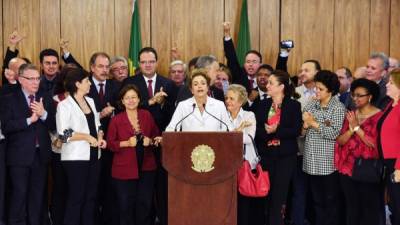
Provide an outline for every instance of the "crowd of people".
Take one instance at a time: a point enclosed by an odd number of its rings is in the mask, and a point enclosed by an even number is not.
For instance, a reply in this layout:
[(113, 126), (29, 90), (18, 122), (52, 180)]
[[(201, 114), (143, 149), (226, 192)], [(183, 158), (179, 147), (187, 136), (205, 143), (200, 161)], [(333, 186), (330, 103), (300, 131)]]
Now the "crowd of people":
[[(3, 66), (3, 83), (0, 90), (0, 225), (109, 225), (139, 225), (168, 224), (168, 198), (167, 171), (163, 168), (161, 158), (163, 142), (161, 132), (166, 131), (238, 131), (243, 133), (244, 160), (248, 160), (253, 170), (259, 162), (263, 169), (269, 173), (270, 191), (266, 197), (253, 198), (238, 194), (238, 225), (280, 225), (284, 224), (305, 225), (370, 225), (400, 224), (400, 152), (398, 148), (400, 137), (400, 62), (381, 53), (372, 53), (364, 68), (359, 68), (353, 73), (346, 67), (340, 67), (334, 72), (322, 68), (316, 59), (305, 59), (298, 74), (291, 76), (286, 72), (290, 49), (281, 48), (275, 67), (262, 63), (262, 55), (256, 50), (247, 51), (243, 65), (239, 64), (231, 35), (230, 23), (224, 22), (223, 46), (227, 61), (226, 66), (211, 55), (196, 56), (186, 64), (180, 58), (178, 48), (171, 49), (172, 59), (167, 77), (157, 73), (158, 59), (157, 51), (151, 47), (141, 49), (138, 56), (139, 68), (130, 75), (127, 60), (119, 55), (111, 58), (105, 52), (96, 52), (90, 57), (88, 72), (75, 60), (65, 40), (60, 41), (62, 67), (58, 51), (44, 48), (39, 54), (40, 68), (32, 64), (29, 59), (18, 56), (17, 44), (23, 40), (16, 30), (11, 34)], [(353, 172), (359, 159), (380, 159), (386, 169), (378, 181), (368, 182), (355, 179)], [(392, 214), (386, 219), (387, 211)]]

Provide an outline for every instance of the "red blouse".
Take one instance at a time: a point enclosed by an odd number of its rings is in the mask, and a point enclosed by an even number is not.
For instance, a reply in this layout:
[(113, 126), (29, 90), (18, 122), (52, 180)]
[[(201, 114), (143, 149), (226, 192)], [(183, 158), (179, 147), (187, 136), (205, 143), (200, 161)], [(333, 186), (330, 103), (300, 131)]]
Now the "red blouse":
[(400, 104), (395, 105), (384, 119), (382, 124), (380, 138), (381, 136), (381, 143), (384, 159), (394, 159), (396, 160), (394, 168), (396, 169), (400, 169), (400, 151), (399, 147), (400, 143)]
[[(119, 179), (138, 179), (138, 173), (136, 153), (136, 149), (133, 147), (120, 147), (120, 142), (128, 140), (131, 137), (135, 135), (135, 131), (131, 125), (126, 112), (121, 112), (112, 118), (108, 128), (107, 139), (107, 144), (109, 149), (114, 152), (112, 167), (112, 177)], [(142, 134), (147, 137), (153, 138), (161, 134), (155, 123), (153, 118), (147, 110), (138, 109), (138, 118)], [(143, 171), (151, 171), (156, 169), (156, 164), (152, 146), (144, 147), (144, 156), (142, 168)]]
[[(350, 176), (352, 175), (353, 167), (354, 162), (356, 157), (361, 157), (365, 159), (372, 158), (378, 158), (379, 156), (377, 148), (377, 139), (378, 131), (376, 125), (383, 113), (379, 112), (374, 115), (366, 119), (359, 127), (364, 131), (365, 137), (369, 142), (373, 143), (374, 147), (368, 147), (361, 139), (357, 134), (353, 134), (353, 136), (343, 145), (335, 144), (334, 161), (336, 169), (341, 173)], [(345, 119), (340, 135), (344, 133), (349, 129), (349, 124), (347, 119)]]

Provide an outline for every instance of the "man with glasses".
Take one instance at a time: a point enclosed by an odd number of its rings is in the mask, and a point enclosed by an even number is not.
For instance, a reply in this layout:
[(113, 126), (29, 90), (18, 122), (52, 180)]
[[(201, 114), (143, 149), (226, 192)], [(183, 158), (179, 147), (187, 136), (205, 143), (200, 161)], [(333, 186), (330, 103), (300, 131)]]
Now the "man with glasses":
[(54, 87), (58, 73), (59, 73), (59, 57), (58, 52), (53, 49), (45, 49), (40, 52), (40, 63), (42, 74), (42, 79), (40, 83), (40, 89), (45, 91), (49, 93), (50, 96), (53, 96)]
[(47, 176), (47, 165), (50, 159), (51, 145), (51, 141), (49, 135), (49, 130), (55, 130), (55, 123), (54, 106), (50, 97), (45, 91), (39, 90), (40, 78), (39, 72), (35, 66), (31, 64), (24, 64), (20, 67), (18, 80), (20, 84), (20, 88), (11, 94), (4, 97), (2, 104), (3, 108), (3, 112), (1, 116), (3, 134), (7, 137), (6, 150), (7, 157), (6, 162), (9, 169), (10, 185), (10, 201), (8, 221), (10, 225), (21, 224), (42, 225), (43, 210), (46, 203), (44, 199)]
[(112, 78), (113, 79), (119, 83), (122, 83), (129, 75), (128, 65), (127, 61), (124, 57), (120, 56), (116, 56), (111, 59), (111, 66), (110, 71)]
[[(135, 84), (139, 89), (141, 98), (140, 101), (141, 107), (148, 110), (152, 115), (160, 131), (164, 131), (170, 120), (175, 109), (174, 105), (176, 98), (176, 93), (177, 89), (173, 81), (157, 73), (158, 59), (157, 53), (155, 49), (150, 47), (146, 47), (141, 49), (138, 56), (140, 72), (138, 75), (125, 79), (122, 86), (129, 84)], [(156, 186), (157, 190), (157, 215), (162, 225), (167, 224), (167, 178), (166, 171), (161, 167), (160, 156), (160, 152), (157, 150), (156, 155), (158, 166)], [(138, 209), (137, 213), (145, 213), (149, 215), (150, 210), (148, 205)], [(151, 182), (156, 177), (148, 177), (147, 181)], [(145, 195), (152, 194), (154, 193), (143, 193)], [(152, 176), (150, 173), (148, 176)]]

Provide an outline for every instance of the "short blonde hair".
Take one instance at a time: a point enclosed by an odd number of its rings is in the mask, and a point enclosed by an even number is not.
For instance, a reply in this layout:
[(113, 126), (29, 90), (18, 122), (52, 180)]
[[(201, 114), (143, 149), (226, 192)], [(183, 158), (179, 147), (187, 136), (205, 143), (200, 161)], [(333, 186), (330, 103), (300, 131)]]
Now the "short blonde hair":
[(393, 69), (390, 73), (390, 77), (391, 77), (393, 82), (397, 88), (400, 88), (400, 68), (395, 68), (397, 69)]
[(242, 102), (242, 106), (243, 105), (247, 102), (248, 96), (246, 88), (244, 86), (237, 84), (232, 84), (228, 87), (227, 91), (231, 91), (238, 94), (238, 100)]

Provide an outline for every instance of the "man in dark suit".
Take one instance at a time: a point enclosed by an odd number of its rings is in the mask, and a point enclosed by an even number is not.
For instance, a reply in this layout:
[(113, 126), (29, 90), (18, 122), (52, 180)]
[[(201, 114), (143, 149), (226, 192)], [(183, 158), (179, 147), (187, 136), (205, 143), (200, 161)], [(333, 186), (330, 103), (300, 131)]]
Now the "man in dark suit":
[[(156, 50), (150, 47), (144, 47), (139, 53), (140, 74), (125, 79), (122, 86), (129, 84), (135, 84), (139, 89), (141, 100), (140, 107), (149, 110), (161, 132), (164, 131), (171, 118), (175, 108), (176, 92), (177, 88), (172, 80), (156, 73), (157, 67), (157, 54)], [(156, 186), (157, 192), (156, 196), (157, 204), (157, 214), (160, 221), (163, 225), (167, 224), (167, 178), (166, 171), (161, 167), (160, 156), (160, 151), (156, 151), (156, 157), (158, 162), (158, 166)]]
[[(203, 69), (207, 70), (207, 75), (209, 76), (210, 80), (210, 87), (209, 91), (208, 96), (216, 99), (222, 101), (224, 101), (224, 95), (223, 91), (219, 88), (215, 86), (215, 81), (217, 77), (217, 74), (220, 68), (217, 60), (214, 56), (210, 55), (206, 55), (198, 57), (197, 61), (194, 67), (197, 69)], [(193, 95), (190, 89), (191, 88), (186, 85), (180, 87), (177, 96), (176, 104), (193, 96)]]
[[(93, 99), (97, 110), (100, 114), (100, 120), (104, 133), (107, 134), (107, 129), (114, 110), (115, 98), (118, 86), (116, 84), (113, 80), (107, 79), (110, 71), (110, 59), (107, 53), (101, 52), (96, 52), (91, 57), (89, 63), (91, 76), (90, 77), (91, 87), (88, 96)], [(100, 214), (99, 217), (99, 224), (116, 224), (115, 217), (116, 219), (114, 208), (114, 196), (111, 177), (112, 153), (109, 151), (103, 151), (101, 159), (101, 170), (98, 197)]]
[[(231, 35), (230, 22), (223, 22), (224, 32), (224, 49), (225, 55), (227, 59), (227, 64), (232, 74), (232, 83), (242, 85), (246, 88), (249, 95), (249, 100), (253, 101), (257, 98), (258, 94), (257, 89), (256, 74), (258, 70), (262, 63), (262, 56), (259, 52), (255, 50), (251, 50), (246, 53), (245, 60), (242, 68), (239, 63), (234, 46)], [(287, 63), (290, 49), (282, 49), (278, 57), (276, 66), (275, 70), (280, 70), (287, 71)]]
[(43, 92), (39, 90), (40, 76), (36, 66), (29, 64), (25, 64), (20, 67), (18, 80), (21, 86), (19, 90), (5, 97), (2, 105), (4, 109), (2, 116), (2, 130), (7, 138), (6, 162), (9, 167), (10, 183), (11, 183), (9, 215), (9, 225), (19, 224), (42, 225), (42, 211), (44, 208), (44, 198), (47, 174), (47, 164), (50, 158), (51, 144), (49, 134), (49, 130), (55, 130), (55, 124), (54, 107), (51, 98)]
[(352, 100), (351, 97), (350, 89), (351, 83), (353, 80), (351, 71), (346, 67), (341, 67), (335, 72), (338, 78), (340, 83), (340, 87), (339, 91), (340, 95), (339, 96), (339, 100), (345, 105), (346, 109), (352, 110), (354, 109), (354, 105)]
[(59, 72), (59, 57), (58, 52), (53, 49), (45, 49), (40, 52), (40, 62), (42, 74), (42, 79), (40, 83), (40, 89), (46, 92), (51, 96), (53, 96), (55, 83), (56, 83)]
[(5, 155), (6, 147), (5, 137), (4, 135), (1, 128), (1, 119), (3, 114), (4, 106), (3, 108), (1, 104), (5, 101), (0, 97), (0, 225), (4, 225), (6, 224), (5, 209), (6, 203), (5, 205), (6, 181), (6, 153)]

